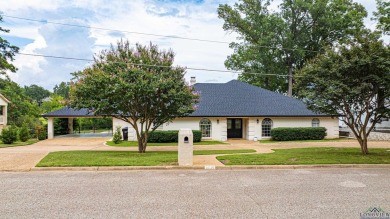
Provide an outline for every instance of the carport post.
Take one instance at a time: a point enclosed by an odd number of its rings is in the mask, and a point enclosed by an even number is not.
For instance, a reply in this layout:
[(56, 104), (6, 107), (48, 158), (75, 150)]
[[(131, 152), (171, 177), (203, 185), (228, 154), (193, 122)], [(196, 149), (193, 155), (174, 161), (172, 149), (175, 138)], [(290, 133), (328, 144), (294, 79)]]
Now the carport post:
[(50, 117), (48, 119), (48, 129), (47, 127), (48, 135), (48, 139), (53, 139), (54, 137), (54, 118)]
[(73, 118), (68, 118), (68, 126), (69, 134), (73, 134)]

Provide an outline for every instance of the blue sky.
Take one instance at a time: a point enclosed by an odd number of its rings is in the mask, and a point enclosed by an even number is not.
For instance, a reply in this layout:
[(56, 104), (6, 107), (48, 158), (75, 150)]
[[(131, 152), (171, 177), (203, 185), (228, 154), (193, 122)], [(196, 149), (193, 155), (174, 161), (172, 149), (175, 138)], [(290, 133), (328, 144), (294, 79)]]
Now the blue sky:
[[(129, 1), (121, 0), (116, 1), (100, 0), (33, 0), (29, 1), (21, 0), (0, 1), (0, 10), (5, 15), (36, 19), (46, 21), (81, 25), (164, 35), (170, 35), (211, 40), (231, 42), (235, 40), (235, 35), (224, 32), (222, 28), (223, 21), (217, 18), (216, 10), (220, 3), (234, 4), (235, 0), (221, 0), (217, 1), (205, 0), (133, 0)], [(133, 43), (140, 43), (144, 44), (152, 42), (164, 49), (172, 48), (176, 52), (175, 64), (189, 67), (225, 70), (224, 63), (227, 56), (232, 53), (227, 44), (211, 43), (127, 33), (57, 25), (45, 22), (34, 22), (3, 17), (2, 27), (10, 29), (10, 33), (0, 35), (11, 43), (19, 47), (21, 52), (48, 55), (92, 59), (93, 55), (121, 38), (127, 38)], [(18, 55), (14, 63), (19, 69), (16, 74), (9, 74), (13, 80), (22, 85), (37, 84), (51, 90), (54, 86), (62, 81), (69, 81), (71, 77), (69, 73), (81, 70), (91, 63), (84, 61), (75, 61)], [(188, 70), (186, 77), (196, 76), (198, 82), (225, 82), (236, 78), (237, 74), (227, 73), (207, 72)], [(359, 0), (371, 14), (375, 7), (374, 0)], [(367, 19), (366, 25), (373, 27), (375, 23)], [(271, 6), (275, 8), (280, 0), (278, 0)]]

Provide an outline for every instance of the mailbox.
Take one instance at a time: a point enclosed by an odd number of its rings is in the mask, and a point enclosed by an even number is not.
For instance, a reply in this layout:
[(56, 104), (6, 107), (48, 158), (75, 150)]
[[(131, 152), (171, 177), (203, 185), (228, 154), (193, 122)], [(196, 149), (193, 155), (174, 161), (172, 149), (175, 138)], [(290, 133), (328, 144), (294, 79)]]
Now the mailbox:
[(193, 164), (193, 133), (191, 129), (181, 129), (179, 130), (178, 139), (178, 158), (179, 166), (192, 166)]

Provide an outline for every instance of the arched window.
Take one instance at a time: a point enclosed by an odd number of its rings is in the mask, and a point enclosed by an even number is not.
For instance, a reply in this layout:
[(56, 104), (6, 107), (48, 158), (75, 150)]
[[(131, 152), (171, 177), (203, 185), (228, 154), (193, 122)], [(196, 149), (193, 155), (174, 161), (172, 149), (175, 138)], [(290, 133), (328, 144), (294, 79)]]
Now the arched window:
[(202, 132), (202, 137), (211, 137), (211, 121), (208, 119), (204, 118), (200, 121), (199, 126), (200, 124), (200, 129)]
[(320, 127), (320, 120), (318, 118), (314, 118), (313, 120), (312, 118), (312, 127)]
[(270, 137), (271, 135), (271, 130), (273, 125), (273, 121), (269, 118), (265, 118), (262, 122), (262, 136), (265, 137)]

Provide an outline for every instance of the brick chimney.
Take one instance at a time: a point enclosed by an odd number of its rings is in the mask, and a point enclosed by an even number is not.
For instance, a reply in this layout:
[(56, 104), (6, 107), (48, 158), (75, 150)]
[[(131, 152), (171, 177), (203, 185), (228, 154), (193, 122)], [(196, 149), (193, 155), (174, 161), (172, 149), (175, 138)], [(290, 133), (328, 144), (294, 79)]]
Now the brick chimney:
[(196, 77), (194, 76), (192, 76), (190, 80), (190, 84), (191, 86), (195, 84), (196, 82)]

